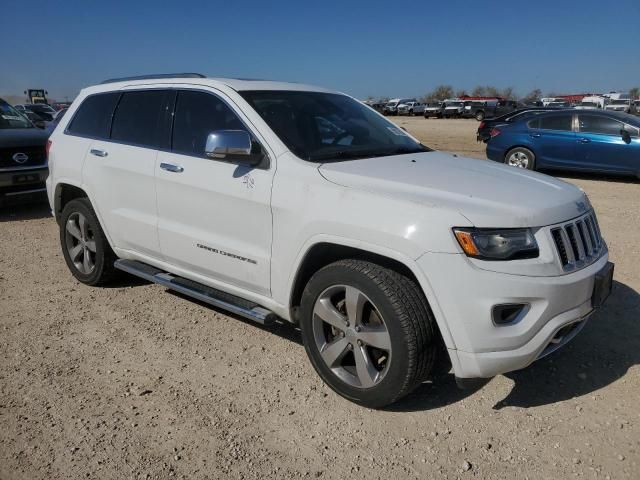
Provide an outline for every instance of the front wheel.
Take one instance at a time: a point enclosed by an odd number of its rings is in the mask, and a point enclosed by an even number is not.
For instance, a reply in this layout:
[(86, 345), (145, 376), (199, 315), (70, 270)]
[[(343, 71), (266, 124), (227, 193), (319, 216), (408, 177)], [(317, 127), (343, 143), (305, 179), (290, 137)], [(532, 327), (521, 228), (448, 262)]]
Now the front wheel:
[(476, 113), (475, 117), (477, 121), (482, 121), (485, 117), (485, 113), (481, 111), (480, 111)]
[(342, 260), (329, 265), (316, 272), (305, 288), (302, 296), (300, 325), (305, 348), (313, 366), (325, 383), (340, 395), (358, 404), (372, 408), (381, 408), (394, 402), (407, 394), (423, 381), (430, 372), (435, 360), (435, 322), (423, 293), (414, 281), (391, 270), (369, 262), (357, 260)]
[(530, 150), (526, 148), (522, 147), (519, 147), (509, 150), (505, 156), (505, 164), (516, 167), (525, 169), (534, 170), (535, 168), (535, 157), (534, 153)]

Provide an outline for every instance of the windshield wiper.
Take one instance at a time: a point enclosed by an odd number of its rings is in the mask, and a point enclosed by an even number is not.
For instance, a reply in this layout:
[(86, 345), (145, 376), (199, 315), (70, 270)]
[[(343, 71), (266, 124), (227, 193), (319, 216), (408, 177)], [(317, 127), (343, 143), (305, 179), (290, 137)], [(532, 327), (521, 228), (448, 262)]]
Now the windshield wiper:
[(309, 156), (309, 161), (321, 161), (325, 162), (330, 161), (337, 161), (370, 157), (379, 156), (382, 154), (377, 151), (358, 151), (342, 150), (335, 152), (322, 154), (318, 154)]
[(385, 153), (385, 155), (396, 155), (416, 153), (420, 153), (432, 151), (431, 149), (423, 145), (418, 146), (420, 147), (399, 147)]

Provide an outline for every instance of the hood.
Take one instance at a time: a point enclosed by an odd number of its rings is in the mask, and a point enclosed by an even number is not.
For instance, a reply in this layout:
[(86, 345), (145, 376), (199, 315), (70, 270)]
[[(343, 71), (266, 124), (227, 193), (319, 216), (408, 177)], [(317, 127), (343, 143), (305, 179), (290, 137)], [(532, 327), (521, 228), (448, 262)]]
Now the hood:
[(403, 199), (431, 207), (455, 210), (468, 219), (474, 226), (503, 228), (547, 226), (573, 218), (585, 212), (590, 206), (585, 194), (577, 187), (549, 176), (487, 161), (462, 158), (447, 153), (434, 151), (422, 153), (364, 159), (324, 164), (319, 167), (320, 173), (328, 180), (339, 185)]
[(8, 129), (0, 128), (0, 149), (8, 148), (23, 147), (45, 146), (50, 133), (40, 129), (33, 127), (35, 128), (27, 128), (23, 129), (19, 128), (13, 129)]

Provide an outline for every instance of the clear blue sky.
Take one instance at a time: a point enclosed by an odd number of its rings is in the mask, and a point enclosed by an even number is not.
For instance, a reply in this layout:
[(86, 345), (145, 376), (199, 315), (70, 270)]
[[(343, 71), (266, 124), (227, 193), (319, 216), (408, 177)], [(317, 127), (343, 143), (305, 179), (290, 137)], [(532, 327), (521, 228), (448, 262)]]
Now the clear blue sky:
[(476, 85), (512, 86), (523, 95), (533, 88), (561, 92), (625, 90), (640, 85), (640, 0), (597, 1), (593, 0), (511, 1), (474, 0), (420, 1), (250, 1), (130, 0), (126, 2), (82, 0), (0, 0), (0, 16), (5, 27), (0, 47), (0, 95), (19, 94), (26, 88), (46, 88), (53, 98), (73, 97), (80, 88), (112, 77), (161, 72), (195, 71), (211, 75), (291, 80), (328, 86), (359, 97), (421, 95), (442, 82), (470, 90)]

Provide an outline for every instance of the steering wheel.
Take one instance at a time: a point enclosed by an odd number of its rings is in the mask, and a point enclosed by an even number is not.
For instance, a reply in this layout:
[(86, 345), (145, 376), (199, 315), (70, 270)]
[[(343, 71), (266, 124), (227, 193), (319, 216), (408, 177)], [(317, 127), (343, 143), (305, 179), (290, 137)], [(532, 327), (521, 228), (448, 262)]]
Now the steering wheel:
[(344, 131), (336, 136), (331, 143), (331, 145), (337, 145), (339, 141), (347, 137), (352, 135), (350, 132), (346, 131)]

